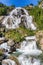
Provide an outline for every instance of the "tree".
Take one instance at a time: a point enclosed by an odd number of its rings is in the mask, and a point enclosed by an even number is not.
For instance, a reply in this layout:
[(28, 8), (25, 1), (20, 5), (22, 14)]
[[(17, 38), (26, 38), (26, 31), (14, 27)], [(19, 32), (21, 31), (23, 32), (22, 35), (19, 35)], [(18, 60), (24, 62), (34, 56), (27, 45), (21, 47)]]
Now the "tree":
[(30, 5), (33, 6), (32, 2)]
[(15, 8), (15, 5), (12, 5), (10, 6)]
[(0, 7), (5, 7), (7, 5), (4, 5), (4, 4), (0, 2)]
[(0, 15), (6, 15), (7, 13), (7, 9), (5, 8), (0, 8)]

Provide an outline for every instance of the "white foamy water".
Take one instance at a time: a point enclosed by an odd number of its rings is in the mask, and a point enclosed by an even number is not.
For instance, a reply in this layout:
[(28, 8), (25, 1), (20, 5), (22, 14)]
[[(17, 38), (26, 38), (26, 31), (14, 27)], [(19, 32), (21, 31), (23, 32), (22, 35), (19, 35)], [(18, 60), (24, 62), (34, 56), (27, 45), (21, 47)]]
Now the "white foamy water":
[(4, 43), (0, 45), (0, 49), (5, 49), (9, 51), (10, 50), (10, 46), (7, 45), (7, 43)]
[[(36, 41), (34, 39), (36, 37), (32, 36), (35, 37), (33, 38), (30, 37), (30, 39), (22, 42), (21, 45), (20, 49), (17, 49), (18, 51), (23, 52), (24, 55), (34, 55), (32, 56), (36, 55), (36, 56), (41, 54), (43, 52), (41, 50), (37, 49)], [(28, 36), (28, 38), (29, 38), (29, 37)], [(27, 39), (27, 38), (26, 37), (26, 39)]]
[[(16, 49), (18, 50), (16, 51), (21, 53), (17, 58), (20, 64), (21, 65), (40, 65), (41, 64), (39, 59), (36, 59), (35, 57), (40, 55), (42, 52), (42, 51), (38, 49), (36, 43), (35, 36), (31, 36), (29, 37), (24, 38), (26, 39), (26, 40), (22, 42), (21, 43), (20, 49)], [(6, 65), (8, 63), (10, 65), (10, 64), (13, 65), (17, 65), (13, 63), (15, 62), (14, 61), (5, 59), (6, 60), (2, 60), (5, 61), (1, 64), (3, 65), (3, 63)], [(4, 44), (1, 44), (0, 48), (10, 49), (9, 48), (9, 46), (7, 46), (7, 43), (2, 43)], [(7, 56), (11, 56), (9, 55), (5, 53)]]
[[(33, 57), (34, 56), (39, 56), (42, 52), (42, 51), (38, 49), (36, 44), (35, 37), (34, 36), (30, 37), (27, 37), (25, 42), (24, 40), (21, 44), (21, 45), (20, 49), (16, 49), (20, 52), (22, 52), (22, 53), (18, 58), (19, 61), (21, 65), (40, 65), (40, 60)], [(33, 37), (33, 38), (32, 39), (32, 37)], [(30, 39), (29, 40), (29, 38), (30, 38)]]
[[(39, 56), (42, 52), (42, 51), (38, 49), (36, 43), (35, 36), (29, 36), (31, 37), (26, 37), (24, 41), (22, 42), (21, 43), (20, 49), (17, 49), (17, 52), (21, 52), (21, 54), (17, 57), (19, 61), (20, 65), (40, 65), (40, 60), (33, 57), (34, 56)], [(19, 27), (20, 23), (24, 22), (23, 23), (24, 25), (28, 30), (30, 28), (32, 30), (36, 30), (36, 27), (33, 23), (33, 17), (31, 16), (29, 16), (28, 11), (23, 8), (19, 7), (16, 8), (10, 12), (9, 16), (8, 16), (3, 20), (2, 24), (5, 25), (6, 28), (9, 29), (15, 29)], [(5, 59), (5, 64), (4, 65), (7, 65), (6, 63), (7, 61), (8, 65), (9, 65), (12, 64), (10, 65), (15, 65), (14, 62), (15, 61)], [(2, 48), (9, 49), (9, 48), (5, 42), (5, 44), (3, 43), (0, 47)], [(23, 16), (23, 20), (21, 21), (21, 20)], [(2, 65), (4, 64), (2, 62)]]
[(40, 65), (40, 61), (41, 60), (37, 59), (31, 57), (27, 57), (23, 55), (20, 55), (19, 58), (18, 58), (21, 65)]
[(4, 26), (8, 29), (15, 29), (19, 27), (20, 23), (22, 23), (21, 19), (22, 19), (23, 16), (24, 20), (25, 21), (23, 21), (26, 28), (29, 28), (33, 30), (36, 30), (36, 27), (33, 23), (33, 17), (31, 16), (29, 16), (28, 11), (23, 8), (19, 7), (16, 8), (10, 12), (10, 14), (6, 17), (5, 18), (2, 23), (4, 25), (6, 25)]
[(9, 59), (6, 59), (2, 61), (2, 65), (15, 65), (15, 62), (14, 61)]

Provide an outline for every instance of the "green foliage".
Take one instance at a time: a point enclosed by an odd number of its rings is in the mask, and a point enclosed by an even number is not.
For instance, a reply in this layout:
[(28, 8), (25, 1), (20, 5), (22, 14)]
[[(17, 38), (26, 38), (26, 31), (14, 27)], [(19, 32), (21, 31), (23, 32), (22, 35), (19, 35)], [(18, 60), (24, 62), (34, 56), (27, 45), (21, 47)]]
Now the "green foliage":
[(8, 31), (6, 34), (5, 32), (5, 37), (8, 39), (12, 39), (16, 42), (17, 42), (21, 41), (22, 37), (21, 39), (21, 34), (15, 30), (12, 30)]
[(7, 9), (5, 8), (0, 8), (0, 15), (6, 15), (7, 13)]
[(5, 7), (5, 5), (4, 4), (0, 2), (0, 7)]
[(14, 7), (15, 6), (10, 6), (10, 7), (5, 5), (1, 3), (0, 4), (0, 15), (5, 15), (9, 14), (9, 10), (10, 12)]
[(9, 31), (5, 33), (5, 37), (8, 39), (12, 39), (16, 42), (19, 42), (24, 40), (25, 36), (32, 35), (34, 35), (35, 32), (32, 31), (27, 29), (26, 28), (22, 26), (22, 27), (17, 28), (19, 29), (13, 30), (9, 30)]
[(38, 31), (39, 30), (43, 30), (43, 9), (38, 7), (39, 6), (35, 6), (32, 8), (30, 10), (28, 6), (27, 9), (30, 15), (34, 16), (34, 22), (36, 23)]
[(33, 6), (32, 2), (30, 5)]

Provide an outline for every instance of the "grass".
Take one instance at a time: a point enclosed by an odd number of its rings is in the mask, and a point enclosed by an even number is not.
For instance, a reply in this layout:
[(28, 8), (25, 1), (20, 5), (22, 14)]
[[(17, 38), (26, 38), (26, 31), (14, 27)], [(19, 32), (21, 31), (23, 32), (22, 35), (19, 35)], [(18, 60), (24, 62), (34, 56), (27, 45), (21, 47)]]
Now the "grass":
[(8, 40), (9, 38), (14, 40), (15, 42), (19, 42), (24, 40), (24, 37), (32, 35), (36, 34), (35, 33), (35, 32), (25, 28), (26, 27), (22, 26), (20, 27), (15, 30), (9, 30), (9, 31), (5, 33), (5, 36)]
[(34, 7), (29, 9), (29, 7), (26, 7), (27, 11), (28, 9), (29, 14), (33, 16), (34, 18), (34, 22), (36, 23), (38, 31), (39, 30), (43, 30), (43, 9), (38, 7), (39, 6), (34, 6)]

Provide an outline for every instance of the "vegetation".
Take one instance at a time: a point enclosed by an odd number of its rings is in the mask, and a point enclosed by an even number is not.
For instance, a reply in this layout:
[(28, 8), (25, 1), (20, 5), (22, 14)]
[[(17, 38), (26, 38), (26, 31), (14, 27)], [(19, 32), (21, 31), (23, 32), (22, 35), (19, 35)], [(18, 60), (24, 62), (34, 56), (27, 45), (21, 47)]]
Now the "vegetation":
[(0, 15), (7, 15), (9, 12), (10, 11), (15, 7), (13, 5), (9, 7), (1, 3), (0, 4)]
[(19, 42), (25, 39), (24, 38), (24, 37), (30, 35), (34, 35), (36, 33), (32, 31), (27, 29), (26, 28), (22, 26), (23, 27), (20, 27), (15, 30), (9, 30), (9, 31), (5, 33), (5, 36), (8, 40), (9, 38), (14, 40), (15, 42)]
[(5, 8), (0, 8), (0, 15), (4, 15), (7, 14), (7, 9)]
[(6, 34), (5, 32), (5, 37), (8, 39), (12, 39), (17, 42), (19, 42), (21, 40), (21, 36), (19, 32), (16, 32), (15, 30), (12, 30), (8, 31)]
[[(9, 31), (5, 33), (5, 37), (13, 39), (17, 42), (22, 41), (20, 40), (24, 39), (24, 37), (29, 35), (33, 35), (37, 32), (36, 31), (32, 31), (25, 28), (25, 27), (22, 26), (17, 29), (15, 30), (9, 30)], [(25, 7), (28, 11), (30, 15), (32, 15), (34, 20), (33, 20), (36, 25), (38, 31), (39, 30), (43, 30), (43, 9), (38, 7), (39, 6), (34, 6), (30, 7), (29, 6)], [(7, 15), (9, 11), (11, 11), (14, 7), (14, 5), (13, 5), (9, 7), (1, 3), (0, 4), (0, 15)], [(32, 3), (29, 5), (34, 5)]]
[(0, 2), (0, 7), (5, 7), (7, 5), (4, 5), (4, 4)]
[[(4, 32), (4, 33), (3, 32), (2, 33), (0, 32), (0, 36), (1, 34), (5, 35), (5, 37), (6, 39), (13, 39), (15, 42), (20, 42), (23, 41), (26, 36), (32, 36), (35, 35), (37, 31), (39, 31), (39, 30), (43, 30), (43, 9), (38, 7), (38, 6), (33, 6), (33, 4), (32, 3), (30, 4), (32, 7), (29, 7), (29, 6), (24, 7), (27, 9), (29, 14), (33, 16), (33, 19), (34, 19), (33, 21), (34, 21), (35, 25), (36, 25), (37, 29), (36, 31), (32, 31), (32, 30), (28, 29), (25, 28), (24, 26), (21, 26), (15, 30), (9, 30), (7, 32)], [(0, 15), (7, 15), (15, 7), (13, 5), (9, 7), (1, 3), (0, 3)], [(41, 59), (41, 62), (43, 62), (43, 52), (39, 57)], [(18, 65), (21, 65), (19, 64), (17, 59), (15, 60), (15, 58), (14, 57), (9, 57), (13, 59), (14, 58), (14, 61), (16, 61), (16, 63), (18, 63)], [(39, 42), (37, 42), (37, 47), (40, 49)], [(2, 51), (0, 51), (0, 57), (3, 54)], [(40, 4), (40, 1), (39, 4)], [(38, 37), (41, 38), (41, 37)], [(17, 60), (17, 61), (16, 60)]]
[(31, 8), (27, 7), (25, 8), (28, 10), (29, 14), (33, 16), (34, 17), (34, 21), (37, 26), (38, 31), (39, 30), (43, 30), (43, 9), (38, 7), (39, 6), (35, 6)]
[[(36, 31), (32, 31), (25, 28), (25, 27), (22, 26), (17, 29), (15, 30), (9, 30), (9, 31), (5, 33), (5, 37), (8, 38), (14, 39), (17, 43), (18, 42), (24, 39), (24, 37), (29, 35), (33, 35), (37, 32)], [(34, 20), (33, 20), (37, 28), (37, 31), (42, 30), (43, 30), (43, 9), (38, 7), (39, 6), (35, 6), (31, 7), (27, 6), (28, 7), (25, 7), (28, 11), (30, 15), (32, 15)], [(0, 15), (4, 15), (8, 14), (8, 12), (12, 10), (14, 6), (13, 5), (9, 7), (2, 4), (2, 6), (0, 3)], [(32, 4), (31, 3), (31, 5), (32, 5)], [(4, 7), (4, 8), (3, 9), (3, 7)]]

